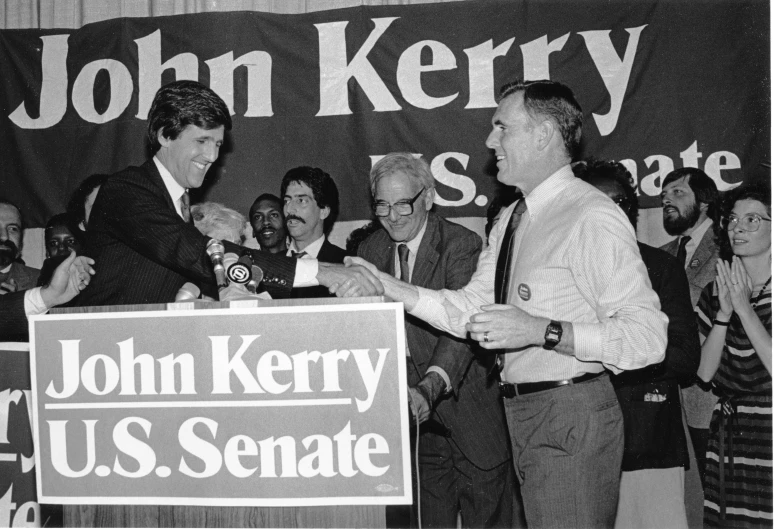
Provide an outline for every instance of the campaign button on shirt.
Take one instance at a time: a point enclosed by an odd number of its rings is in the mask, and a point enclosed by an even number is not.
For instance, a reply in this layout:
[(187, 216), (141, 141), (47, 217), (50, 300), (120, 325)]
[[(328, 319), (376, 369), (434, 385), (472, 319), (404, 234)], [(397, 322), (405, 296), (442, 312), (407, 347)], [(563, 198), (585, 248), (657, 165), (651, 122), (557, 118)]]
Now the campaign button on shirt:
[(519, 295), (524, 301), (528, 301), (531, 297), (531, 291), (529, 287), (529, 286), (524, 283), (522, 283), (518, 285), (518, 293)]

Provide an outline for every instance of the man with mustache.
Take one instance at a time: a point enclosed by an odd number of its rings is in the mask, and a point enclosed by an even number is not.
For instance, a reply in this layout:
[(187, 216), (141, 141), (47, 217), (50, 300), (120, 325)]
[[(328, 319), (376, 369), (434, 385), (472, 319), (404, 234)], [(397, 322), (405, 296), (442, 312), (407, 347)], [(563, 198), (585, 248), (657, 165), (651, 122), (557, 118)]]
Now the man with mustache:
[(253, 230), (253, 235), (259, 244), (261, 251), (272, 253), (283, 254), (287, 253), (287, 234), (284, 217), (282, 200), (270, 193), (264, 193), (257, 198), (251, 207), (249, 213), (249, 220)]
[[(695, 306), (704, 287), (715, 279), (718, 248), (714, 241), (713, 225), (719, 200), (716, 184), (706, 173), (696, 168), (682, 168), (670, 172), (663, 181), (661, 196), (665, 231), (676, 238), (660, 248), (675, 256), (685, 268), (689, 283), (692, 306)], [(687, 422), (701, 480), (703, 485), (707, 443), (712, 412), (717, 399), (707, 385), (697, 379), (682, 389), (683, 402)]]
[[(281, 185), (281, 193), (284, 203), (283, 210), (285, 217), (285, 224), (291, 240), (286, 255), (300, 259), (316, 259), (321, 262), (334, 263), (342, 263), (346, 253), (343, 249), (329, 242), (326, 235), (331, 229), (338, 211), (338, 191), (335, 183), (329, 174), (318, 168), (303, 166), (289, 170), (283, 178)], [(293, 288), (290, 298), (308, 298), (329, 297), (330, 293), (324, 287), (310, 287), (306, 288)]]
[(36, 286), (40, 271), (25, 265), (18, 261), (21, 252), (23, 233), (23, 225), (20, 209), (10, 201), (0, 198), (0, 296), (13, 292), (26, 290)]

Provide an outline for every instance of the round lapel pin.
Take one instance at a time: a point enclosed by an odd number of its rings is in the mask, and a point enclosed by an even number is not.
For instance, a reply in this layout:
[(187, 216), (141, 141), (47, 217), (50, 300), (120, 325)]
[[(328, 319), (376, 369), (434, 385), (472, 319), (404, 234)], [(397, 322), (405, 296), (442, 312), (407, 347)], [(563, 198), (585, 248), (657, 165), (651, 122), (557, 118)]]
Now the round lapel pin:
[(518, 285), (518, 294), (524, 301), (528, 301), (531, 297), (531, 292), (529, 286), (524, 283), (522, 283)]

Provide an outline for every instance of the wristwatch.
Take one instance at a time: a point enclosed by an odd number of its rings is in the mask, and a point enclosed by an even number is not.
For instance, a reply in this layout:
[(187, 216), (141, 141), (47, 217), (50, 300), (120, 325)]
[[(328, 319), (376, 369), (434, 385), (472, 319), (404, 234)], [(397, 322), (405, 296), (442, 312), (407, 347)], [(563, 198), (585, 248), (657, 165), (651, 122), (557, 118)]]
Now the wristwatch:
[(547, 350), (552, 350), (558, 345), (560, 341), (562, 336), (563, 330), (561, 323), (555, 320), (551, 320), (546, 329), (545, 336), (545, 341), (543, 348)]

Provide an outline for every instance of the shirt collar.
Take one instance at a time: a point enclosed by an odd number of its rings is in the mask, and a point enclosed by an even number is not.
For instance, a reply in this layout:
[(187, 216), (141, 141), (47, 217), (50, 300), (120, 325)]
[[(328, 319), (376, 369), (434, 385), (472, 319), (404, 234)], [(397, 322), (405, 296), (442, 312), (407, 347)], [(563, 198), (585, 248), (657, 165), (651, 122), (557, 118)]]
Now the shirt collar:
[[(316, 240), (305, 247), (302, 251), (307, 253), (304, 257), (316, 259), (321, 249), (322, 245), (325, 240), (325, 235), (323, 235)], [(288, 251), (287, 255), (290, 256), (290, 251), (299, 251), (296, 246), (295, 241), (291, 238), (290, 244), (288, 247)]]
[(179, 200), (186, 191), (186, 189), (179, 184), (173, 177), (170, 172), (156, 156), (154, 156), (153, 160), (158, 170), (166, 188), (176, 208), (178, 208)]
[(576, 180), (575, 176), (570, 165), (568, 164), (563, 166), (536, 187), (532, 192), (525, 196), (529, 216), (532, 218), (544, 208), (551, 204), (553, 198), (560, 194), (568, 185)]
[(691, 240), (688, 244), (691, 242), (695, 242), (697, 244), (702, 240), (707, 231), (713, 224), (712, 219), (708, 217), (708, 218), (693, 231), (690, 236)]

